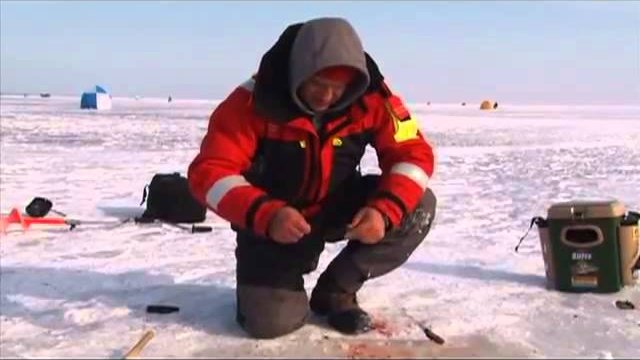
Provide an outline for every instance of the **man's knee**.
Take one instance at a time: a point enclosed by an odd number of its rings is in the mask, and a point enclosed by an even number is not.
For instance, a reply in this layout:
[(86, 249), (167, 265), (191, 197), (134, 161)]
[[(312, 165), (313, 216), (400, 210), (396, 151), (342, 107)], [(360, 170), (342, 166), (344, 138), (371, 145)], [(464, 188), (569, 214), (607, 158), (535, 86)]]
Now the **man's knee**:
[(427, 189), (421, 199), (418, 205), (414, 211), (408, 214), (402, 219), (401, 223), (397, 228), (393, 230), (392, 235), (400, 236), (408, 240), (412, 240), (420, 243), (427, 235), (432, 225), (435, 215), (437, 201), (435, 195), (431, 189)]
[(432, 190), (428, 188), (423, 196), (420, 201), (419, 205), (414, 213), (420, 213), (420, 215), (416, 215), (416, 219), (414, 221), (416, 225), (416, 230), (420, 233), (424, 233), (426, 237), (426, 235), (429, 231), (431, 227), (435, 217), (436, 211), (437, 200)]
[(309, 313), (308, 299), (305, 291), (295, 291), (261, 286), (245, 285), (238, 285), (237, 292), (237, 321), (252, 337), (265, 339), (278, 337), (294, 331), (303, 326)]

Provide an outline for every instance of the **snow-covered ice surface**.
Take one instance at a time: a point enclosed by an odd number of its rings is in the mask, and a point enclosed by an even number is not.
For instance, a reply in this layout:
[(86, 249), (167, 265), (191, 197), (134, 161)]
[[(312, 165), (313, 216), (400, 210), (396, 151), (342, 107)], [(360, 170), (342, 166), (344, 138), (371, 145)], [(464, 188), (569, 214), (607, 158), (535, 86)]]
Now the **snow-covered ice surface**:
[[(82, 225), (74, 230), (38, 227), (25, 232), (14, 226), (0, 240), (1, 357), (122, 357), (148, 328), (156, 332), (140, 357), (412, 357), (431, 356), (592, 357), (640, 357), (640, 312), (615, 308), (615, 300), (629, 300), (640, 306), (640, 285), (629, 286), (614, 294), (571, 294), (546, 289), (542, 256), (535, 227), (518, 253), (512, 250), (534, 215), (546, 216), (546, 210), (553, 202), (580, 199), (619, 199), (629, 209), (640, 209), (640, 106), (521, 106), (501, 104), (499, 110), (485, 113), (470, 105), (435, 104), (411, 106), (437, 153), (436, 174), (430, 183), (440, 203), (432, 232), (405, 265), (386, 276), (368, 282), (359, 295), (362, 306), (370, 311), (380, 325), (379, 331), (354, 337), (344, 336), (329, 329), (317, 317), (299, 331), (275, 340), (249, 340), (235, 322), (234, 234), (226, 222), (209, 212), (206, 223), (214, 228), (212, 233), (192, 234), (168, 226), (126, 224), (118, 226)], [(1, 147), (0, 203), (3, 214), (16, 207), (22, 210), (36, 195), (48, 198), (71, 218), (90, 220), (116, 220), (117, 211), (134, 208), (140, 202), (144, 185), (158, 172), (184, 171), (196, 153), (216, 101), (114, 98), (111, 111), (80, 111), (79, 98), (53, 97), (48, 99), (2, 96), (0, 105)], [(322, 256), (319, 269), (305, 278), (308, 292), (327, 263), (345, 244), (329, 245)], [(180, 312), (166, 315), (145, 314), (145, 306), (153, 303), (180, 305)], [(426, 339), (418, 324), (427, 325), (447, 341), (443, 346)], [(379, 172), (372, 148), (368, 150), (362, 164), (366, 172)]]

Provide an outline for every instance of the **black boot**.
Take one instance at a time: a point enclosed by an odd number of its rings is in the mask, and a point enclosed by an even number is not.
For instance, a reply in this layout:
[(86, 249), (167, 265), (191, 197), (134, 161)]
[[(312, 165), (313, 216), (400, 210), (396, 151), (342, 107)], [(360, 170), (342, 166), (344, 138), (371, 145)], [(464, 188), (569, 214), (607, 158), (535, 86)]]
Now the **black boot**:
[(360, 308), (356, 308), (340, 312), (330, 313), (328, 316), (328, 324), (335, 329), (345, 334), (360, 334), (368, 332), (373, 329), (372, 321), (368, 313)]
[(316, 286), (313, 291), (310, 301), (310, 307), (313, 312), (319, 315), (327, 316), (328, 324), (335, 329), (346, 334), (359, 334), (367, 332), (372, 329), (372, 321), (368, 313), (361, 309), (357, 302), (356, 295), (342, 292), (334, 291), (330, 292), (321, 286)]

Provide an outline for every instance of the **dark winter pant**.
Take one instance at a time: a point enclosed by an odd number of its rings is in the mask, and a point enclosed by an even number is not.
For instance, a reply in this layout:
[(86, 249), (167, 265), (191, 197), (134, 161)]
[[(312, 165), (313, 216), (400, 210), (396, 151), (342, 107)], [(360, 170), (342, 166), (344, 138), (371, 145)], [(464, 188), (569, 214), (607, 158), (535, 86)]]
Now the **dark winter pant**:
[[(291, 332), (303, 326), (309, 313), (308, 299), (304, 288), (303, 275), (316, 269), (320, 255), (326, 242), (334, 242), (344, 239), (346, 226), (376, 187), (379, 177), (370, 175), (356, 178), (327, 202), (322, 213), (311, 220), (312, 232), (295, 244), (283, 245), (248, 232), (238, 231), (236, 252), (237, 266), (237, 321), (252, 336), (258, 338), (274, 338)], [(334, 284), (341, 292), (356, 293), (367, 279), (381, 276), (402, 265), (427, 235), (435, 214), (436, 198), (431, 190), (427, 190), (418, 207), (404, 218), (401, 225), (386, 234), (382, 241), (374, 245), (368, 245), (355, 241), (349, 241), (347, 245), (332, 261), (321, 276), (321, 280)]]

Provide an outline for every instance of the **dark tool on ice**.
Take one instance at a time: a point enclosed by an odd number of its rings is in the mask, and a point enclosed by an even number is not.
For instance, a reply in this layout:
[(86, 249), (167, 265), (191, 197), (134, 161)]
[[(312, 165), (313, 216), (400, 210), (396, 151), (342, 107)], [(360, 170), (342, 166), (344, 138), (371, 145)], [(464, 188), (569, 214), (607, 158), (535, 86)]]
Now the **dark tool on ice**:
[(153, 223), (156, 221), (175, 227), (182, 230), (188, 231), (191, 233), (196, 233), (211, 232), (213, 227), (207, 226), (198, 226), (194, 224), (190, 226), (183, 225), (179, 224), (158, 219), (148, 218), (144, 217), (140, 217), (135, 219), (136, 223)]
[(51, 208), (53, 205), (50, 200), (42, 197), (36, 197), (26, 206), (25, 210), (28, 215), (32, 217), (36, 217), (37, 218), (46, 216), (50, 211), (56, 214), (61, 216), (66, 217), (66, 214)]
[(625, 310), (631, 310), (635, 309), (635, 305), (630, 301), (626, 300), (617, 300), (615, 303), (615, 304), (618, 309)]
[(148, 305), (146, 308), (146, 312), (148, 313), (167, 314), (175, 312), (177, 312), (180, 310), (178, 306), (166, 305)]
[(210, 232), (212, 231), (212, 227), (208, 226), (199, 226), (193, 225), (189, 226), (163, 221), (161, 222), (164, 223), (186, 231), (189, 231), (191, 233), (197, 233)]
[(421, 326), (422, 329), (425, 335), (431, 340), (440, 345), (444, 344), (445, 340), (441, 337), (432, 331), (429, 327), (425, 326)]
[(441, 337), (432, 331), (429, 326), (423, 324), (423, 322), (417, 319), (408, 312), (406, 308), (402, 307), (402, 313), (410, 319), (421, 329), (427, 338), (436, 343), (440, 345), (444, 344), (445, 340)]

